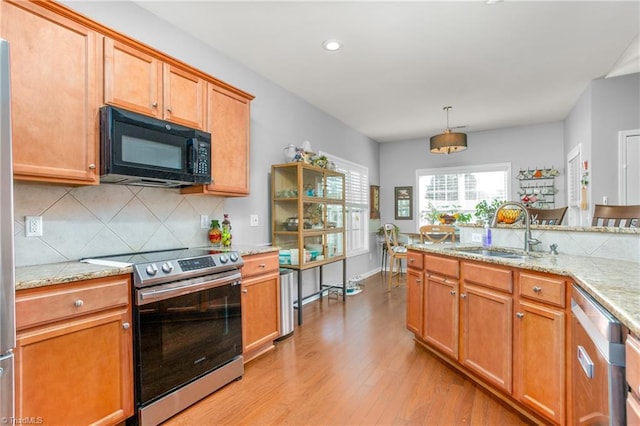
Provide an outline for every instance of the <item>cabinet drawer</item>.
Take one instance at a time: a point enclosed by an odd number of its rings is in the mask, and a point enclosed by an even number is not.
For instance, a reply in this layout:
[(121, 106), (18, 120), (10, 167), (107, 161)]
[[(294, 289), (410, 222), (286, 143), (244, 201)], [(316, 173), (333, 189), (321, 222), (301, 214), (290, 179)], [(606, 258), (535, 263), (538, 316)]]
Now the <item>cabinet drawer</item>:
[(459, 260), (425, 254), (424, 257), (424, 262), (425, 270), (429, 272), (440, 274), (456, 278), (459, 278)]
[(473, 283), (509, 293), (513, 293), (513, 273), (510, 269), (505, 269), (493, 266), (489, 266), (468, 262), (463, 262), (462, 267), (462, 271), (465, 282)]
[(563, 279), (526, 273), (520, 273), (519, 278), (519, 292), (520, 296), (531, 299), (544, 302), (564, 308), (566, 304), (565, 299), (565, 282)]
[(78, 316), (119, 306), (125, 306), (129, 304), (129, 275), (118, 278), (109, 278), (79, 282), (68, 285), (52, 286), (45, 289), (26, 290), (17, 292), (16, 297), (16, 326), (18, 330), (37, 325)]
[(276, 271), (279, 269), (279, 265), (278, 252), (267, 253), (247, 256), (243, 257), (244, 263), (241, 271), (243, 279), (245, 277), (262, 274), (269, 272)]
[(628, 335), (625, 345), (626, 373), (626, 379), (630, 387), (637, 398), (640, 398), (640, 340), (631, 335)]
[(423, 269), (423, 253), (408, 251), (407, 254), (407, 263), (408, 267), (421, 270)]

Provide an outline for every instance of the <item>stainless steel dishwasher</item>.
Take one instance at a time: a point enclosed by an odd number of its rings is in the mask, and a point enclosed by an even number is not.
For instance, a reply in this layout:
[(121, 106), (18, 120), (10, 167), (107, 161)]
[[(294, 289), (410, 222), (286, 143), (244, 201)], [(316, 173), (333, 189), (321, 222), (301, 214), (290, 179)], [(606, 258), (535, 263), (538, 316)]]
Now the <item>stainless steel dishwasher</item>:
[(626, 394), (624, 341), (628, 330), (612, 315), (583, 290), (573, 284), (571, 305), (572, 311), (572, 348), (575, 357), (572, 361), (573, 399), (574, 425), (613, 425), (618, 426), (626, 424), (625, 405)]

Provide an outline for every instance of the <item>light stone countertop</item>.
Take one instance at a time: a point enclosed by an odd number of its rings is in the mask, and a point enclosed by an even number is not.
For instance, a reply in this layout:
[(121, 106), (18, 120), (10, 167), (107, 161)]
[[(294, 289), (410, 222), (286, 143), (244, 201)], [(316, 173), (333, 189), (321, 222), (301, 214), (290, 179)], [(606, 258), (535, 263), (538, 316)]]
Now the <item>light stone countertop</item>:
[(462, 248), (478, 248), (478, 246), (454, 244), (414, 244), (408, 246), (409, 249), (452, 256), (463, 259), (478, 260), (490, 263), (567, 276), (587, 292), (635, 334), (640, 336), (640, 262), (622, 261), (596, 257), (578, 256), (563, 254), (554, 255), (543, 253), (535, 253), (526, 259), (490, 258), (477, 254), (468, 253), (457, 251)]
[[(16, 290), (21, 290), (84, 280), (113, 276), (123, 274), (131, 274), (133, 270), (132, 266), (116, 267), (84, 263), (79, 261), (67, 261), (58, 263), (18, 267), (15, 272)], [(222, 249), (206, 247), (217, 251), (236, 251), (242, 256), (246, 256), (277, 251), (278, 247), (268, 246), (245, 246), (239, 245), (226, 249)]]

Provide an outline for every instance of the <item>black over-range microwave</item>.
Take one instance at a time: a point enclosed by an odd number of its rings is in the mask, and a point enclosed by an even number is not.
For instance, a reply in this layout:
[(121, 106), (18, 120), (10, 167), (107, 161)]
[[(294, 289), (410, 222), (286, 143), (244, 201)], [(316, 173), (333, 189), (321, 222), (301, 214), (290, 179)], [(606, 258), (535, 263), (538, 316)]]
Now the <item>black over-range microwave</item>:
[(211, 183), (211, 137), (210, 133), (161, 120), (111, 106), (105, 106), (100, 109), (101, 145), (100, 179), (101, 183), (162, 187), (178, 187)]

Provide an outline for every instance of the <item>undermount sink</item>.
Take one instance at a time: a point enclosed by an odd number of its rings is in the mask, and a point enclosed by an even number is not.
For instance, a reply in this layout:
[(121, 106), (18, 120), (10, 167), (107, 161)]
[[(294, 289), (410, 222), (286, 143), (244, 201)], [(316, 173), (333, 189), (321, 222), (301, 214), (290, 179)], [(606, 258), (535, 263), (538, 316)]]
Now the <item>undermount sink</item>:
[(528, 258), (533, 257), (532, 254), (526, 254), (521, 252), (509, 251), (502, 249), (489, 249), (481, 247), (476, 248), (465, 248), (453, 249), (456, 251), (461, 253), (465, 253), (477, 255), (485, 257), (493, 257), (511, 259), (518, 259), (523, 260)]

